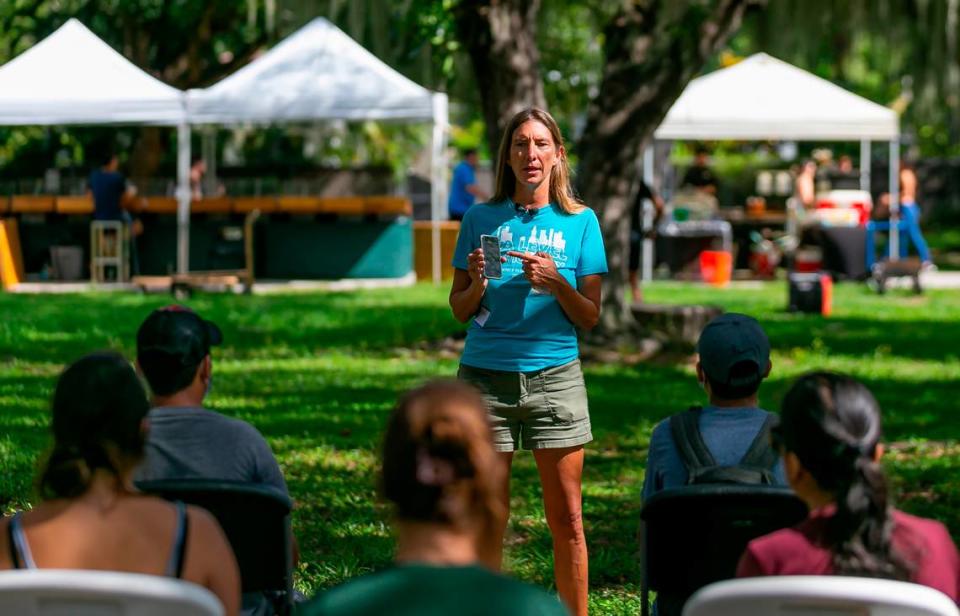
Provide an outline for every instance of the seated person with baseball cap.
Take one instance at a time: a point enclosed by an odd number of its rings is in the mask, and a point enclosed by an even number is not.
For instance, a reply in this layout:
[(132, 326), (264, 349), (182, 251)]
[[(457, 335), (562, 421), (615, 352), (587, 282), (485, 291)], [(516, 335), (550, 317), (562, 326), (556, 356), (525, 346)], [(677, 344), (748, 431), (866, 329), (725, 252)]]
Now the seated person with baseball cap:
[(769, 374), (771, 369), (769, 340), (757, 320), (743, 314), (726, 313), (710, 321), (701, 333), (697, 346), (699, 358), (696, 367), (697, 379), (707, 394), (708, 406), (694, 407), (659, 423), (652, 433), (642, 494), (644, 502), (658, 491), (693, 484), (709, 483), (786, 484), (782, 464), (769, 444), (769, 431), (775, 421), (775, 416), (759, 407), (758, 392), (760, 384)]
[[(212, 376), (211, 346), (222, 344), (222, 333), (218, 327), (186, 307), (175, 305), (154, 310), (141, 325), (137, 333), (137, 365), (149, 384), (152, 394), (151, 409), (146, 417), (150, 427), (143, 462), (136, 471), (136, 481), (194, 479), (235, 481), (270, 486), (288, 495), (284, 478), (278, 463), (263, 436), (249, 423), (203, 408), (203, 401), (210, 388)], [(258, 613), (267, 606), (261, 593), (244, 593), (243, 614)], [(297, 559), (296, 541), (293, 542), (294, 564)]]

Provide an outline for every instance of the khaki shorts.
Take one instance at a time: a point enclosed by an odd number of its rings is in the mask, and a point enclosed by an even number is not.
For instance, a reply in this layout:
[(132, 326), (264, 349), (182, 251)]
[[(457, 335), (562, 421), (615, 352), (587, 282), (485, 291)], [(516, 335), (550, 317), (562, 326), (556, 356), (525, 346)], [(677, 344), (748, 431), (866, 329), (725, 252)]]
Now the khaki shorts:
[(477, 387), (484, 395), (490, 409), (490, 418), (496, 450), (504, 452), (517, 451), (521, 445), (525, 449), (565, 448), (584, 444), (592, 440), (587, 395), (580, 363), (578, 359), (569, 363), (533, 372), (507, 372), (477, 368), (461, 364), (458, 373), (458, 378)]

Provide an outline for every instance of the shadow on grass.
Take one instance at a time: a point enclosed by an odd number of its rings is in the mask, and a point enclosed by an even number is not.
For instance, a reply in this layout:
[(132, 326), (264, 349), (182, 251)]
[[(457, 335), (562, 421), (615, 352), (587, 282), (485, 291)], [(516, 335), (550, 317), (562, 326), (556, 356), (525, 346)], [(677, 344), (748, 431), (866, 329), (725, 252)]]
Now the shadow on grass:
[(960, 338), (960, 322), (947, 320), (913, 319), (906, 321), (857, 318), (831, 318), (810, 317), (798, 319), (764, 321), (764, 327), (775, 349), (807, 348), (816, 341), (822, 352), (857, 356), (872, 355), (879, 350), (886, 354), (911, 359), (937, 361), (960, 356), (957, 342)]

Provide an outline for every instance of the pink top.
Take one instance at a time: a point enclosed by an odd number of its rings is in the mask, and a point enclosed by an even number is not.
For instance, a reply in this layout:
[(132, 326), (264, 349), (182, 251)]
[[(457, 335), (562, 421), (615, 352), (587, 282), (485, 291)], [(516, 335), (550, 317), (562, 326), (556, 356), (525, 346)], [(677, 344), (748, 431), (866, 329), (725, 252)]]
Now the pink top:
[[(832, 552), (819, 542), (825, 527), (824, 521), (835, 511), (832, 505), (812, 512), (806, 520), (794, 527), (780, 530), (754, 540), (749, 543), (738, 565), (736, 577), (750, 577), (780, 575), (830, 575), (832, 571)], [(946, 529), (940, 522), (914, 516), (894, 509), (893, 546), (917, 567), (911, 581), (940, 590), (956, 602), (960, 599), (960, 554)]]

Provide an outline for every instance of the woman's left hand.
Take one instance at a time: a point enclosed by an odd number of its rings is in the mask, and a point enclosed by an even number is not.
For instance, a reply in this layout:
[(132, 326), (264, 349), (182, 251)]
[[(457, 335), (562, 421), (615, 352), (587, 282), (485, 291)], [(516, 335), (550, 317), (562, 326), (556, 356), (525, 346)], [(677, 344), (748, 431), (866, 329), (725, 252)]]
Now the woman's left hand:
[(556, 285), (564, 281), (551, 255), (542, 251), (535, 254), (515, 251), (509, 251), (507, 255), (520, 258), (523, 262), (523, 270), (525, 276), (532, 286), (554, 290)]

